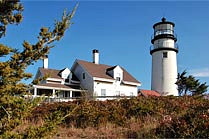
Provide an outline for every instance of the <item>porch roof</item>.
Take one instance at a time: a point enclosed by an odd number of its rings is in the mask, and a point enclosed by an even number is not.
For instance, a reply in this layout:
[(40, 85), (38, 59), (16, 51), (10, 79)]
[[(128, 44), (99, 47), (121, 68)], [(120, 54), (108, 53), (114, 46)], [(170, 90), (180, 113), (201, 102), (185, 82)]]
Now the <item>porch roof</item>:
[(85, 90), (81, 90), (79, 86), (71, 85), (57, 84), (50, 83), (46, 83), (46, 84), (33, 85), (33, 87), (40, 89), (53, 89), (57, 90), (70, 91), (83, 91)]

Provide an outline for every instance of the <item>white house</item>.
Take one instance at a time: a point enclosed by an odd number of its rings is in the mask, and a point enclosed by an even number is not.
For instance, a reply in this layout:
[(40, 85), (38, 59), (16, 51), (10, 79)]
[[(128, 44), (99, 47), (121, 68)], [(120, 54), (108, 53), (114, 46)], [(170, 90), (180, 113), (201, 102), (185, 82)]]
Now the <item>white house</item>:
[(122, 67), (118, 65), (114, 66), (110, 66), (102, 64), (99, 64), (99, 54), (98, 50), (93, 50), (93, 62), (89, 62), (81, 60), (76, 60), (73, 65), (71, 69), (66, 68), (62, 70), (48, 69), (48, 60), (46, 57), (44, 60), (44, 64), (43, 68), (39, 68), (35, 78), (43, 77), (49, 74), (47, 79), (43, 81), (39, 84), (33, 86), (33, 95), (36, 96), (44, 94), (48, 95), (52, 98), (56, 98), (62, 101), (68, 101), (81, 96), (81, 92), (85, 92), (87, 98), (94, 98), (98, 100), (114, 99), (120, 97), (129, 97), (138, 95), (138, 87), (142, 84), (138, 81)]
[(46, 96), (49, 101), (68, 101), (78, 97), (81, 96), (81, 92), (85, 91), (80, 88), (80, 82), (76, 76), (67, 68), (61, 69), (63, 70), (49, 69), (48, 66), (48, 59), (46, 56), (43, 60), (43, 68), (38, 68), (38, 70), (36, 74), (35, 79), (46, 77), (46, 79), (42, 81), (38, 84), (37, 85), (33, 85), (31, 92), (33, 96), (34, 97), (38, 97), (44, 95)]
[(99, 99), (102, 100), (108, 98), (113, 98), (119, 96), (129, 96), (127, 97), (133, 96), (137, 96), (138, 92), (137, 94), (138, 88), (136, 88), (142, 84), (138, 81), (123, 68), (117, 65), (118, 66), (110, 66), (102, 64), (99, 64), (99, 54), (98, 50), (93, 50), (93, 62), (89, 62), (81, 60), (76, 60), (73, 65), (71, 69), (71, 70), (80, 81), (80, 85), (82, 89), (88, 90), (88, 94), (91, 95), (95, 96)]

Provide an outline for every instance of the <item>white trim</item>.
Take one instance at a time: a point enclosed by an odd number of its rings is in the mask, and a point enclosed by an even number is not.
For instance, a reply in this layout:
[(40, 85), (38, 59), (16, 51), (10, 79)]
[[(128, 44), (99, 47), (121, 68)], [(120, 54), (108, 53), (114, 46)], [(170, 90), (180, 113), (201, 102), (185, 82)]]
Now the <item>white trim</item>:
[(37, 96), (37, 89), (38, 88), (34, 87), (34, 91), (33, 95), (36, 96)]
[(43, 89), (52, 89), (53, 91), (53, 89), (57, 90), (68, 91), (76, 91), (81, 92), (79, 91), (83, 91), (85, 90), (74, 89), (70, 88), (70, 89), (67, 88), (55, 87), (44, 86), (38, 85), (33, 85), (34, 88)]
[(140, 86), (141, 86), (141, 83), (138, 83), (126, 81), (123, 80), (122, 82), (125, 84), (133, 85)]
[(80, 83), (80, 81), (70, 80), (72, 83)]
[(112, 83), (116, 80), (102, 78), (97, 77), (93, 77), (94, 82), (95, 81), (99, 81), (112, 82)]
[(70, 98), (72, 98), (72, 91), (70, 91)]
[(51, 80), (46, 80), (46, 83), (55, 84), (63, 84), (60, 82), (54, 82)]
[(57, 81), (63, 81), (63, 79), (52, 78), (48, 78), (45, 80)]
[(80, 82), (73, 82), (67, 83), (69, 82), (65, 82), (64, 85), (80, 85)]
[(55, 97), (56, 97), (55, 89), (53, 89), (53, 91), (52, 96)]

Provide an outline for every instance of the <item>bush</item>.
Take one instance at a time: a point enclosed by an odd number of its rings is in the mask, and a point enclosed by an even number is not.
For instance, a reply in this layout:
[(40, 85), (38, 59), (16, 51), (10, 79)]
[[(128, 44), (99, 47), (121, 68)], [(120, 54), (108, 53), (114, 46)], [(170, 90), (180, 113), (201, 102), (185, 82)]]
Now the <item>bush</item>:
[[(149, 97), (151, 98), (138, 97), (130, 99), (113, 100), (103, 101), (78, 101), (58, 103), (43, 104), (35, 109), (30, 120), (44, 119), (48, 115), (55, 112), (59, 111), (64, 118), (61, 123), (61, 126), (64, 126), (70, 129), (72, 127), (80, 128), (84, 129), (88, 128), (92, 128), (95, 130), (105, 127), (110, 124), (114, 125), (110, 128), (119, 128), (120, 133), (117, 132), (117, 136), (125, 138), (131, 137), (164, 138), (162, 137), (171, 138), (176, 138), (174, 137), (183, 138), (205, 138), (209, 137), (209, 100), (197, 97), (186, 96), (182, 97), (175, 97), (170, 96), (166, 97)], [(119, 133), (122, 134), (122, 136), (118, 136)]]

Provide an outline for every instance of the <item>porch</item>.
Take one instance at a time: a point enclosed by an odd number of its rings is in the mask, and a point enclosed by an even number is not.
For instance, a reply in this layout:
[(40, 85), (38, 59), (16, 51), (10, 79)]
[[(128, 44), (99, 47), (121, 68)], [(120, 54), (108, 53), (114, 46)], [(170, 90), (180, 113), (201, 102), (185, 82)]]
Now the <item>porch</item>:
[(43, 97), (45, 98), (44, 101), (49, 102), (64, 102), (71, 101), (75, 99), (81, 98), (82, 94), (83, 91), (84, 93), (84, 90), (81, 90), (79, 86), (72, 86), (60, 84), (52, 84), (46, 83), (48, 84), (33, 85), (33, 87), (30, 91), (32, 95), (33, 98), (39, 97)]

